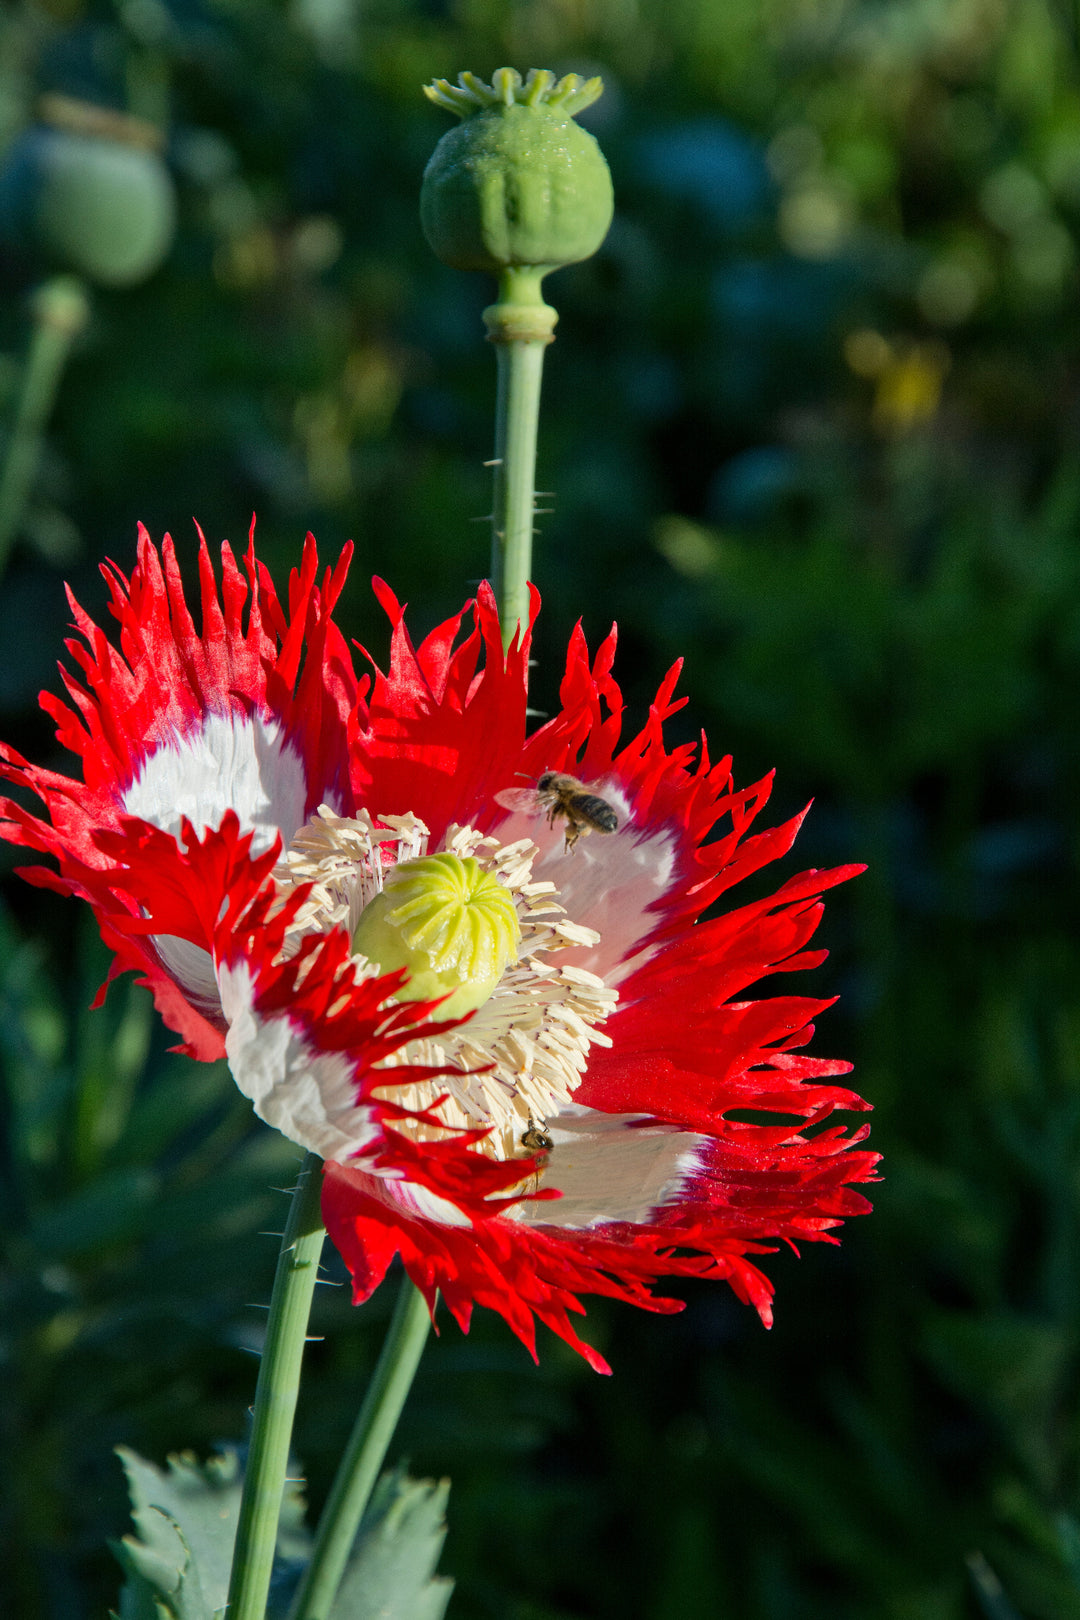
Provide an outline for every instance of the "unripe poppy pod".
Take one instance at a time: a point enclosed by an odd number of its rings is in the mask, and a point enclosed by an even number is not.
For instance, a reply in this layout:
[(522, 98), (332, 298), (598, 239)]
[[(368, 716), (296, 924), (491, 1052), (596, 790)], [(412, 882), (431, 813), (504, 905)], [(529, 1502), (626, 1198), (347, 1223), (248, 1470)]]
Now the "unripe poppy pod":
[(0, 236), (11, 248), (35, 250), (53, 263), (106, 286), (122, 287), (140, 284), (161, 264), (173, 240), (176, 208), (173, 182), (157, 148), (158, 132), (140, 121), (61, 97), (47, 97), (43, 103), (41, 120), (23, 132), (8, 149), (0, 175)]
[(507, 268), (528, 266), (548, 270), (590, 257), (602, 243), (613, 216), (613, 192), (608, 166), (594, 137), (575, 123), (573, 115), (602, 93), (599, 79), (584, 82), (572, 74), (559, 81), (547, 70), (531, 70), (524, 83), (515, 69), (498, 69), (490, 87), (470, 74), (461, 74), (458, 87), (441, 80), (425, 89), (429, 97), (464, 120), (441, 138), (425, 171), (421, 194), (421, 220), (426, 238), (436, 255), (454, 268), (486, 270), (498, 275)]

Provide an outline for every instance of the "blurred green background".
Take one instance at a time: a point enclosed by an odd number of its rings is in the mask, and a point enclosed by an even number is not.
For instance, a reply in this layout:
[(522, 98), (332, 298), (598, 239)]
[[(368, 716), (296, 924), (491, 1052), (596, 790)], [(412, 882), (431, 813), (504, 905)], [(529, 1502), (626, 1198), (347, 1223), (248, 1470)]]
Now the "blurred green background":
[[(687, 655), (685, 737), (701, 723), (745, 783), (776, 765), (775, 818), (817, 801), (785, 870), (863, 858), (871, 873), (832, 897), (822, 936), (834, 953), (812, 988), (843, 997), (818, 1030), (817, 1051), (854, 1057), (887, 1177), (840, 1247), (774, 1258), (778, 1323), (770, 1335), (721, 1288), (689, 1287), (675, 1319), (590, 1304), (587, 1331), (616, 1368), (606, 1381), (545, 1335), (538, 1370), (500, 1324), (480, 1318), (467, 1340), (450, 1323), (429, 1349), (395, 1449), (418, 1471), (453, 1476), (444, 1571), (457, 1577), (456, 1620), (1063, 1620), (1080, 1616), (1080, 952), (1076, 858), (1080, 787), (1080, 13), (1072, 0), (20, 0), (0, 15), (0, 201), (9, 237), (0, 268), (0, 415), (10, 431), (37, 288), (56, 265), (16, 244), (39, 95), (54, 92), (120, 109), (160, 127), (178, 206), (178, 235), (160, 270), (132, 286), (93, 286), (88, 324), (75, 340), (0, 596), (0, 733), (36, 759), (62, 764), (35, 695), (49, 684), (69, 616), (61, 582), (100, 612), (99, 559), (131, 567), (137, 518), (193, 555), (192, 519), (241, 544), (254, 507), (262, 552), (281, 581), (310, 526), (329, 557), (350, 534), (359, 548), (343, 622), (380, 655), (387, 643), (366, 578), (389, 577), (421, 632), (458, 605), (485, 569), (494, 364), (479, 320), (490, 286), (434, 262), (417, 226), (419, 174), (447, 121), (419, 96), (424, 79), (511, 64), (603, 73), (608, 92), (585, 117), (615, 174), (618, 216), (602, 253), (547, 284), (562, 317), (547, 368), (539, 484), (553, 491), (534, 570), (545, 597), (534, 701), (550, 709), (568, 632), (580, 614), (593, 642), (618, 618), (621, 678), (639, 716), (671, 658)], [(21, 885), (4, 850), (0, 993), (3, 1131), (0, 1428), (5, 1453), (0, 1608), (21, 1620), (90, 1620), (114, 1603), (120, 1575), (102, 1544), (126, 1528), (118, 1442), (151, 1456), (240, 1438), (275, 1252), (294, 1157), (250, 1116), (225, 1073), (172, 1058), (141, 993), (114, 987), (105, 1012), (86, 1012), (106, 960), (79, 908)], [(390, 1313), (383, 1295), (358, 1314), (331, 1288), (319, 1300), (296, 1444), (321, 1501)]]

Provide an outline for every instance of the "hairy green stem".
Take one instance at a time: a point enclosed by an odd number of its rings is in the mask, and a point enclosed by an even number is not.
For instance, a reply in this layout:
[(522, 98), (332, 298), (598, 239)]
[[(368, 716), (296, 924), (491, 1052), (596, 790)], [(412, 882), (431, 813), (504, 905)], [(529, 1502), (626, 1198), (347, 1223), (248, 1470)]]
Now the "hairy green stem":
[(327, 1620), (331, 1610), (366, 1507), (427, 1341), (430, 1319), (427, 1302), (407, 1276), (403, 1278), (394, 1314), (377, 1366), (321, 1518), (312, 1555), (291, 1608), (289, 1620)]
[(264, 1620), (289, 1457), (289, 1450), (312, 1298), (325, 1234), (320, 1211), (322, 1160), (309, 1152), (300, 1170), (279, 1255), (255, 1399), (250, 1447), (246, 1468), (227, 1607), (228, 1620)]
[(39, 462), (44, 427), (51, 412), (71, 343), (87, 321), (89, 309), (87, 293), (78, 278), (58, 275), (38, 288), (31, 303), (34, 328), (22, 377), (22, 384), (0, 479), (0, 575), (5, 568), (13, 542), (17, 536)]
[(483, 312), (490, 340), (496, 345), (498, 372), (492, 525), (492, 578), (499, 608), (504, 648), (508, 646), (520, 623), (528, 624), (528, 583), (531, 573), (535, 510), (535, 469), (540, 396), (544, 353), (553, 336), (557, 314), (542, 298), (540, 287), (544, 266), (505, 269), (500, 279), (499, 301)]

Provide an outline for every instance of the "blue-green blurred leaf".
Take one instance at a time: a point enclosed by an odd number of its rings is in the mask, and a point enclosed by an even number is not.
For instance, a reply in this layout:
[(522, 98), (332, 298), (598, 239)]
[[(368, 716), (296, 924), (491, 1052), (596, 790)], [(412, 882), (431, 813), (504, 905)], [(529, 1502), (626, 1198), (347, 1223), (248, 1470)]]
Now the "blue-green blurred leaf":
[(446, 1533), (445, 1517), (450, 1481), (413, 1480), (400, 1470), (383, 1475), (377, 1484), (331, 1612), (330, 1620), (442, 1620), (453, 1589), (453, 1581), (435, 1574)]
[(201, 1467), (189, 1456), (171, 1457), (164, 1472), (125, 1448), (118, 1450), (127, 1478), (137, 1536), (126, 1536), (117, 1551), (132, 1578), (133, 1594), (122, 1599), (121, 1620), (141, 1620), (148, 1590), (157, 1606), (176, 1620), (214, 1620), (224, 1612), (240, 1505), (242, 1482), (235, 1452), (223, 1453)]

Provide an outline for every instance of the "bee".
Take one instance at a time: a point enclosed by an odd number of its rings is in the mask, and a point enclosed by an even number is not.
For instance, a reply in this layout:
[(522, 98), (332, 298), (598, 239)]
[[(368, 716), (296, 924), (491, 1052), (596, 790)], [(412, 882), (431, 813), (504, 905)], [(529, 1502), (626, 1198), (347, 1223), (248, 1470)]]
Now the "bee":
[(532, 814), (546, 814), (550, 826), (559, 818), (566, 821), (566, 851), (571, 853), (579, 837), (593, 831), (612, 834), (619, 826), (617, 813), (606, 800), (590, 791), (581, 781), (569, 774), (546, 770), (540, 775), (533, 789), (504, 789), (495, 795), (496, 801), (505, 808)]
[(553, 1141), (547, 1133), (533, 1122), (530, 1117), (527, 1128), (520, 1137), (520, 1146), (533, 1154), (540, 1154), (549, 1155), (553, 1150)]
[(532, 1195), (538, 1194), (543, 1176), (554, 1147), (552, 1139), (530, 1116), (526, 1129), (519, 1138), (519, 1146), (529, 1154), (534, 1156), (535, 1168), (524, 1184)]

